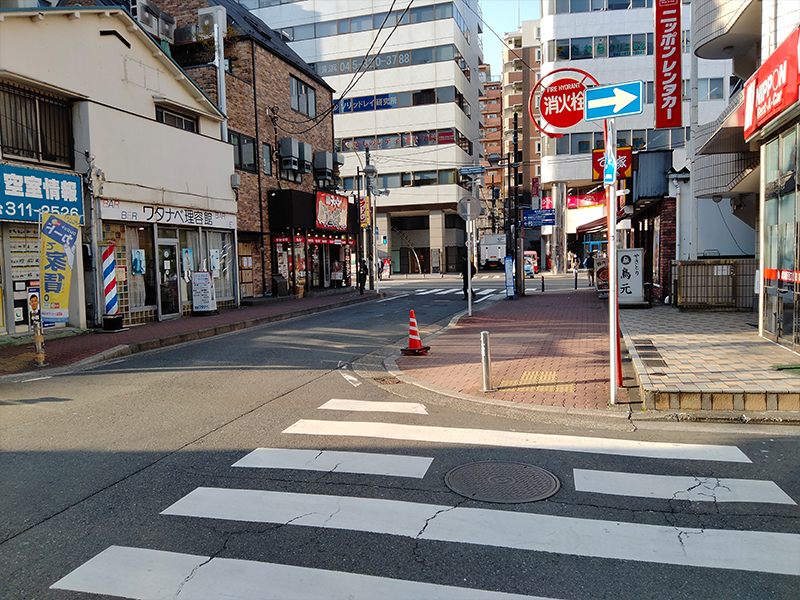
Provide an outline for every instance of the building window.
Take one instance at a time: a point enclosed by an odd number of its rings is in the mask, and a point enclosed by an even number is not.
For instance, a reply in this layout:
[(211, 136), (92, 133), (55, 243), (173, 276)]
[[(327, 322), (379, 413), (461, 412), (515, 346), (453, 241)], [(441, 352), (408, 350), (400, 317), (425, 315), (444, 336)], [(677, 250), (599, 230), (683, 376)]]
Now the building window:
[(231, 131), (229, 131), (229, 142), (234, 146), (234, 166), (241, 169), (256, 172), (255, 144), (255, 138)]
[(316, 118), (316, 109), (315, 90), (311, 87), (299, 80), (290, 76), (291, 88), (291, 105), (293, 109), (312, 118)]
[(262, 144), (262, 152), (263, 168), (264, 174), (268, 175), (272, 175), (272, 147), (268, 144)]
[(160, 122), (176, 128), (192, 132), (197, 132), (197, 119), (194, 117), (188, 117), (164, 108), (160, 106), (156, 106), (156, 120)]
[(0, 137), (3, 156), (19, 158), (71, 166), (73, 152), (70, 104), (66, 101), (6, 85), (0, 83)]

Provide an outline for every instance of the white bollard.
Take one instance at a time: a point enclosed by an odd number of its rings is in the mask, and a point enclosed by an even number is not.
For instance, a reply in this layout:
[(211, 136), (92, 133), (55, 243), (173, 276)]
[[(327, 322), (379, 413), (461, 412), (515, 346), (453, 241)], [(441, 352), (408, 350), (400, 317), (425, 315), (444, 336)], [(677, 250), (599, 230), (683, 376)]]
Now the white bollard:
[(490, 352), (490, 348), (489, 331), (481, 331), (481, 355), (482, 365), (483, 387), (480, 391), (485, 393), (497, 391), (497, 388), (492, 387), (491, 361)]

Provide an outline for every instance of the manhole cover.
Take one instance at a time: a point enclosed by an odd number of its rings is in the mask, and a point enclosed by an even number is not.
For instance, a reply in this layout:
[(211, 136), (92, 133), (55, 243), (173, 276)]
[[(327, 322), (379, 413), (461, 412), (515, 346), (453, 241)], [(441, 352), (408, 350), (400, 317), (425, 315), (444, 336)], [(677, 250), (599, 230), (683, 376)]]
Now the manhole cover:
[(543, 469), (529, 464), (501, 461), (485, 461), (463, 465), (450, 470), (445, 477), (445, 483), (450, 489), (458, 494), (474, 500), (497, 503), (520, 503), (538, 501), (554, 495), (560, 488), (560, 481), (555, 475)]

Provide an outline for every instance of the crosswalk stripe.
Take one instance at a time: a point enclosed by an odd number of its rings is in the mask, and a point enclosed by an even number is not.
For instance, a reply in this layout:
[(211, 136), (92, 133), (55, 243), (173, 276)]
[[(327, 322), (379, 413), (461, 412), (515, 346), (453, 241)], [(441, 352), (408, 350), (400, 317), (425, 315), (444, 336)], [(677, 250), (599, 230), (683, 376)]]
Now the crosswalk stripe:
[(494, 296), (487, 295), (475, 301), (475, 303), (479, 303), (494, 297)]
[(605, 438), (598, 438), (490, 430), (347, 421), (341, 422), (301, 419), (286, 429), (283, 433), (379, 438), (398, 440), (440, 443), (526, 448), (605, 454), (661, 459), (699, 460), (750, 463), (750, 459), (735, 446), (730, 446), (651, 442)]
[(436, 293), (436, 295), (442, 295), (460, 292), (463, 291), (457, 288), (453, 288), (451, 289), (447, 289)]
[(167, 515), (265, 523), (287, 524), (403, 536), (423, 540), (480, 545), (581, 556), (708, 568), (730, 569), (791, 575), (800, 575), (800, 534), (685, 528), (524, 513), (510, 511), (446, 506), (379, 499), (252, 490), (211, 488), (197, 488), (161, 513)]
[(720, 502), (747, 502), (797, 505), (775, 482), (762, 480), (722, 479), (711, 477), (685, 477), (575, 469), (573, 471), (576, 491), (625, 496), (681, 500)]
[(299, 449), (257, 448), (235, 463), (232, 467), (289, 469), (391, 476), (396, 477), (406, 477), (423, 479), (434, 458), (411, 456), (339, 451)]
[(367, 401), (343, 399), (332, 399), (317, 408), (319, 409), (328, 410), (353, 411), (364, 412), (386, 412), (397, 413), (418, 414), (425, 415), (429, 414), (425, 406), (421, 403), (403, 402)]
[(416, 295), (427, 295), (443, 291), (443, 289), (441, 288), (435, 288), (437, 289), (427, 290), (419, 293)]
[(485, 289), (478, 291), (478, 295), (481, 295), (490, 294), (496, 291), (497, 290), (491, 289)]
[(235, 599), (240, 600), (372, 600), (376, 598), (407, 598), (441, 600), (549, 600), (544, 598), (465, 588), (342, 572), (244, 560), (193, 555), (139, 548), (111, 546), (54, 584), (50, 588), (144, 600), (164, 600), (170, 598), (217, 600)]
[(499, 279), (503, 276), (499, 275), (495, 275), (494, 277), (493, 275), (493, 279)]

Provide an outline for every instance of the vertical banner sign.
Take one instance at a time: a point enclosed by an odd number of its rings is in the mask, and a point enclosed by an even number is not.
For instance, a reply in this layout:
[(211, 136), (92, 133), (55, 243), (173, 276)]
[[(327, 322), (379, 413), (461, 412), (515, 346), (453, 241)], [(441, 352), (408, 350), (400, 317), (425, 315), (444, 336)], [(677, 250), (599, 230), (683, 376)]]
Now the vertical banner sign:
[(41, 317), (43, 322), (68, 322), (69, 318), (68, 306), (70, 286), (81, 217), (77, 215), (59, 215), (41, 212), (40, 252), (41, 280)]
[(117, 315), (119, 311), (117, 292), (116, 267), (115, 254), (113, 245), (108, 245), (103, 250), (102, 256), (104, 285), (105, 311), (105, 315)]
[(369, 203), (367, 197), (359, 197), (360, 221), (362, 228), (366, 228), (370, 226), (370, 208)]
[(655, 129), (682, 127), (682, 59), (681, 0), (656, 0), (655, 19)]

